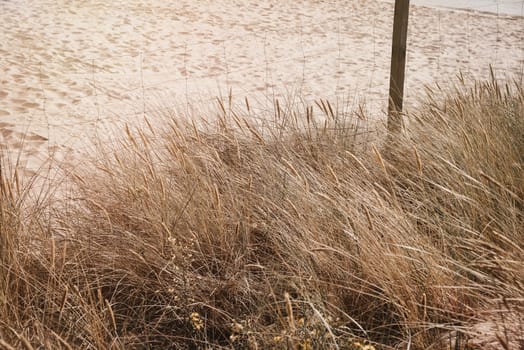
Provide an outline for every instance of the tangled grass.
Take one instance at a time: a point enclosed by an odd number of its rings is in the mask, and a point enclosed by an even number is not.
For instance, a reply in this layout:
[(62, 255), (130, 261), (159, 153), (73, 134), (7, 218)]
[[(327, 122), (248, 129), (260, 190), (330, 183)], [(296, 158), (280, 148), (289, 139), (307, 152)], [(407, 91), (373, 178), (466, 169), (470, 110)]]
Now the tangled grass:
[(524, 94), (521, 86), (501, 87), (494, 81), (459, 85), (452, 94), (432, 89), (421, 109), (408, 115), (403, 134), (391, 136), (357, 116), (321, 101), (300, 113), (275, 105), (275, 114), (257, 119), (248, 108), (241, 113), (220, 100), (215, 122), (184, 119), (177, 115), (163, 115), (146, 121), (143, 128), (126, 129), (125, 136), (95, 153), (62, 182), (49, 184), (48, 190), (35, 197), (14, 171), (2, 167), (0, 185), (0, 348), (129, 349), (169, 348), (180, 349), (412, 349), (479, 348), (522, 349), (524, 291)]

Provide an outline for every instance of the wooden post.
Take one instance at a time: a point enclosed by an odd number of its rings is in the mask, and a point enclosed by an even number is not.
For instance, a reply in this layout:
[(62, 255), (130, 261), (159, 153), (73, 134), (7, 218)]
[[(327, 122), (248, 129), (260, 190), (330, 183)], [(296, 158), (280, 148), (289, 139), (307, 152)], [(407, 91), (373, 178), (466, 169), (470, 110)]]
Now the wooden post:
[(389, 94), (388, 117), (387, 127), (390, 132), (400, 132), (402, 125), (402, 116), (404, 87), (406, 54), (409, 11), (409, 0), (395, 0), (395, 5), (392, 48), (390, 83)]

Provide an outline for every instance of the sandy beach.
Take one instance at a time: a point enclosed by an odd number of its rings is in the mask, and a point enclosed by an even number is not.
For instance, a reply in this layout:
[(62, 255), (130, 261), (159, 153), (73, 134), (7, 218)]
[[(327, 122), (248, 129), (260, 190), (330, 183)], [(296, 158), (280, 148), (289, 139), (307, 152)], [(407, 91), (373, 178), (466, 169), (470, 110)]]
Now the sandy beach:
[[(0, 2), (0, 144), (29, 162), (29, 173), (50, 154), (70, 150), (81, 153), (88, 139), (92, 139), (98, 132), (118, 123), (137, 123), (146, 115), (196, 113), (192, 106), (204, 109), (214, 104), (216, 96), (226, 95), (230, 88), (239, 104), (248, 96), (261, 114), (274, 97), (308, 103), (320, 98), (348, 102), (352, 107), (364, 102), (372, 118), (382, 119), (387, 95), (393, 8), (392, 1), (304, 1), (288, 2), (266, 1), (181, 1), (171, 4), (156, 0), (100, 1), (64, 1), (27, 0)], [(504, 76), (522, 78), (524, 63), (524, 17), (412, 5), (410, 20), (406, 94), (408, 106), (413, 106), (423, 86), (435, 81), (448, 82), (460, 71), (475, 77), (487, 77), (490, 63)]]

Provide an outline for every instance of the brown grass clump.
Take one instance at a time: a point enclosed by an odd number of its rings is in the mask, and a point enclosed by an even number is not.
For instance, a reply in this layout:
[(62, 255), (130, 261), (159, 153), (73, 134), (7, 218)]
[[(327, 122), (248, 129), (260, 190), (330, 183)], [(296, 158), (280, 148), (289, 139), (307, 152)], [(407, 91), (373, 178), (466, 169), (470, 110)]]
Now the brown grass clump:
[(144, 129), (126, 130), (126, 137), (103, 149), (70, 176), (69, 188), (55, 201), (26, 200), (13, 190), (17, 182), (4, 171), (1, 184), (0, 348), (128, 349), (133, 348), (319, 349), (426, 348), (467, 348), (480, 344), (477, 325), (489, 321), (499, 327), (492, 333), (501, 349), (517, 349), (522, 322), (524, 270), (523, 212), (524, 96), (520, 85), (503, 91), (495, 82), (463, 86), (443, 100), (436, 91), (419, 112), (410, 115), (405, 132), (384, 142), (381, 129), (361, 127), (365, 122), (321, 100), (302, 114), (276, 106), (274, 117), (257, 119), (250, 110), (243, 114), (220, 102), (216, 122), (186, 120), (176, 115), (162, 115), (163, 123), (146, 121)]

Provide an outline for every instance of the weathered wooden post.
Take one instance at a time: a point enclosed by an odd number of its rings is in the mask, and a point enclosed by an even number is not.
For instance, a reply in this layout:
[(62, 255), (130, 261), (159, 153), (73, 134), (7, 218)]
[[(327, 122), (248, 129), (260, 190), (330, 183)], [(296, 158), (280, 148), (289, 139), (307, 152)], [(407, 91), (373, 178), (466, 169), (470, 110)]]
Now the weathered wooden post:
[(407, 42), (408, 23), (409, 13), (409, 0), (395, 0), (395, 6), (393, 32), (390, 81), (389, 94), (388, 117), (387, 127), (390, 132), (400, 132), (402, 125), (402, 115), (405, 73), (405, 69)]

